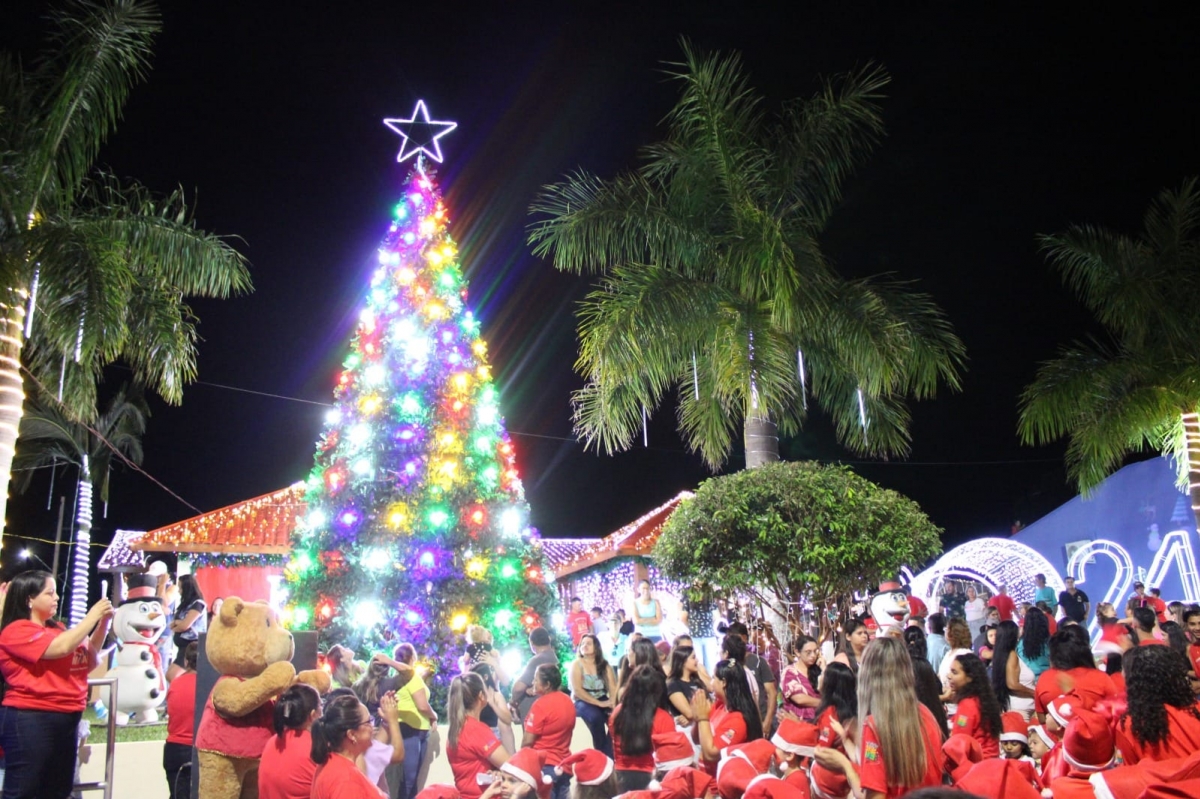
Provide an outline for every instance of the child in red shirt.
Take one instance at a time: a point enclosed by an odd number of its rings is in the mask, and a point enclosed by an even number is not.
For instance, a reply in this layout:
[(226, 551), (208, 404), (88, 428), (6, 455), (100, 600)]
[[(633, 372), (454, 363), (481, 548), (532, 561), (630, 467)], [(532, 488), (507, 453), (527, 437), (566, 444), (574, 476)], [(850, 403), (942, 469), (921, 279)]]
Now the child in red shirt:
[(999, 738), (1002, 728), (1000, 708), (987, 677), (986, 668), (978, 657), (972, 654), (960, 654), (951, 662), (949, 681), (957, 707), (951, 721), (951, 733), (965, 733), (972, 736), (979, 742), (984, 758), (999, 757)]

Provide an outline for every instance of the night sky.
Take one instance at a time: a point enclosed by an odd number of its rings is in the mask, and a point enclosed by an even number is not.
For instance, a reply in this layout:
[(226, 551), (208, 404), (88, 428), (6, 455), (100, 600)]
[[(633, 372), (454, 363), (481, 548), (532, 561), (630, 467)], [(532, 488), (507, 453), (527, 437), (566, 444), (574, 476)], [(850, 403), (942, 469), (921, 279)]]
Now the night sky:
[[(256, 292), (231, 301), (194, 303), (201, 320), (200, 377), (179, 408), (153, 402), (143, 468), (189, 503), (206, 511), (304, 480), (375, 251), (407, 170), (394, 161), (401, 141), (380, 120), (410, 114), (417, 98), (425, 98), (435, 119), (457, 119), (439, 176), (501, 395), (536, 527), (550, 537), (603, 535), (709, 474), (674, 436), (674, 409), (660, 409), (649, 426), (650, 444), (613, 457), (586, 451), (571, 439), (569, 393), (576, 388), (574, 308), (588, 284), (532, 257), (524, 239), (528, 205), (539, 187), (580, 166), (607, 178), (635, 164), (638, 146), (655, 141), (677, 90), (663, 78), (663, 61), (678, 60), (680, 35), (706, 50), (740, 50), (756, 87), (773, 103), (814, 92), (818, 78), (876, 61), (894, 78), (884, 108), (888, 137), (854, 178), (824, 240), (827, 252), (848, 277), (891, 271), (935, 296), (966, 343), (970, 359), (962, 393), (915, 404), (912, 455), (889, 463), (863, 462), (836, 444), (828, 421), (814, 415), (802, 437), (784, 444), (786, 457), (851, 462), (864, 476), (914, 497), (945, 531), (948, 544), (1034, 520), (1075, 494), (1062, 469), (1062, 448), (1022, 448), (1015, 434), (1018, 392), (1060, 344), (1093, 331), (1087, 316), (1044, 264), (1033, 237), (1084, 221), (1135, 233), (1151, 197), (1199, 170), (1195, 123), (1186, 123), (1199, 106), (1196, 8), (1182, 4), (1108, 10), (1100, 3), (1063, 11), (1047, 3), (1029, 11), (929, 4), (858, 4), (856, 13), (724, 3), (554, 4), (525, 14), (510, 4), (235, 2), (168, 2), (149, 81), (136, 88), (101, 163), (162, 193), (180, 185), (198, 194), (198, 218), (204, 229), (234, 236), (251, 263)], [(144, 476), (125, 471), (114, 477), (112, 503), (93, 535), (103, 541), (114, 527), (148, 530), (195, 514)], [(47, 511), (45, 479), (10, 504), (6, 552), (19, 545), (13, 535), (52, 536), (55, 514)], [(39, 39), (46, 3), (23, 1), (0, 9), (0, 49), (29, 50)]]

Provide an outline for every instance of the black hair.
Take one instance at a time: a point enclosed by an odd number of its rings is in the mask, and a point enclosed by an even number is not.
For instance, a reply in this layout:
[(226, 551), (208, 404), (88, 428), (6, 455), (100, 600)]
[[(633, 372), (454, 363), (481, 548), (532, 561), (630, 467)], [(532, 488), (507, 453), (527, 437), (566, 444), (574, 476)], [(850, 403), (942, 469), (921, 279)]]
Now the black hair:
[(577, 596), (573, 596), (570, 600), (571, 603), (578, 602), (582, 604), (582, 600), (581, 598)]
[(820, 701), (815, 711), (815, 718), (820, 716), (826, 708), (833, 707), (835, 716), (843, 725), (858, 716), (857, 680), (852, 670), (844, 664), (835, 661), (827, 664), (820, 690)]
[(562, 687), (562, 674), (557, 664), (546, 663), (538, 666), (535, 671), (534, 677), (535, 681), (541, 684), (549, 686), (555, 691), (561, 691)]
[(991, 672), (991, 683), (994, 695), (1002, 711), (1010, 709), (1010, 691), (1007, 681), (1007, 665), (1010, 653), (1016, 652), (1020, 639), (1020, 630), (1016, 623), (1009, 620), (1004, 620), (996, 628), (996, 637), (993, 649)]
[(849, 641), (849, 637), (856, 632), (860, 628), (866, 625), (860, 618), (852, 618), (844, 624), (841, 636), (838, 642), (837, 651), (845, 654), (850, 663), (852, 669), (856, 674), (859, 666), (857, 658), (852, 646)]
[(1110, 652), (1106, 655), (1105, 666), (1105, 671), (1109, 676), (1123, 672), (1123, 654), (1119, 652)]
[(943, 741), (947, 738), (946, 710), (941, 698), (942, 686), (941, 681), (933, 667), (925, 658), (912, 658), (915, 691), (918, 701), (930, 711), (938, 725)]
[(624, 754), (637, 756), (649, 754), (652, 750), (651, 733), (657, 711), (665, 700), (666, 687), (663, 675), (645, 663), (631, 669), (619, 708), (610, 721), (613, 736), (620, 739), (620, 749)]
[[(792, 656), (796, 657), (806, 645), (819, 643), (815, 639), (807, 635), (800, 634), (793, 639), (790, 645)], [(822, 670), (818, 663), (814, 662), (809, 668), (809, 678), (810, 684), (814, 687), (819, 684), (820, 677)]]
[(1135, 622), (1142, 632), (1151, 632), (1154, 628), (1155, 624), (1157, 620), (1157, 616), (1153, 609), (1144, 606), (1135, 608), (1134, 607), (1132, 615)]
[(4, 628), (14, 621), (31, 619), (30, 601), (45, 590), (47, 580), (54, 580), (53, 575), (43, 570), (29, 570), (16, 575), (9, 584), (4, 603), (2, 616), (0, 616), (0, 629)]
[(193, 574), (183, 574), (178, 579), (178, 586), (180, 594), (178, 607), (182, 610), (187, 609), (193, 602), (198, 601), (204, 602), (204, 596), (197, 580)]
[(549, 632), (543, 627), (538, 626), (532, 629), (529, 635), (529, 641), (532, 646), (544, 647), (551, 645), (551, 637)]
[(411, 665), (415, 662), (416, 656), (416, 652), (415, 648), (411, 643), (405, 642), (396, 646), (393, 654), (395, 659), (399, 662), (407, 665)]
[(927, 660), (928, 654), (928, 646), (925, 632), (920, 628), (916, 626), (906, 626), (903, 631), (903, 638), (911, 658), (915, 660)]
[(1193, 604), (1186, 607), (1182, 615), (1185, 625), (1189, 619), (1196, 616), (1200, 616), (1200, 605)]
[(682, 646), (693, 646), (694, 638), (688, 634), (681, 634), (676, 636), (672, 641), (672, 647), (675, 648)]
[(495, 681), (495, 673), (491, 664), (484, 662), (477, 662), (470, 666), (469, 671), (478, 675), (483, 679), (485, 686), (493, 690), (497, 689)]
[(969, 681), (955, 692), (955, 701), (960, 702), (964, 699), (971, 697), (977, 698), (980, 708), (981, 726), (989, 737), (998, 741), (1002, 730), (1001, 709), (988, 678), (987, 668), (979, 657), (971, 653), (965, 653), (955, 656), (956, 660)]
[(1189, 665), (1186, 657), (1167, 646), (1147, 646), (1132, 648), (1125, 654), (1123, 668), (1127, 691), (1128, 705), (1126, 715), (1118, 722), (1121, 729), (1127, 725), (1136, 740), (1142, 744), (1153, 745), (1160, 743), (1169, 735), (1170, 727), (1165, 707), (1169, 705), (1192, 715), (1198, 721), (1200, 717), (1188, 677)]
[(741, 664), (744, 664), (747, 653), (747, 648), (745, 640), (738, 635), (731, 632), (726, 634), (722, 640), (722, 651), (728, 658)]
[(589, 633), (585, 633), (580, 638), (580, 644), (582, 644), (583, 640), (589, 638), (593, 641), (594, 662), (597, 670), (597, 675), (604, 679), (610, 667), (604, 655), (603, 647), (599, 639), (596, 635)]
[(184, 650), (184, 666), (185, 670), (196, 671), (198, 663), (198, 642), (193, 641), (188, 643)]
[(600, 606), (595, 606), (590, 609), (590, 612), (603, 615), (603, 610)]
[(1160, 630), (1164, 633), (1167, 642), (1170, 647), (1186, 657), (1188, 653), (1189, 644), (1182, 628), (1176, 621), (1168, 621), (1160, 624)]
[(325, 764), (333, 753), (339, 750), (348, 732), (357, 728), (361, 725), (362, 705), (352, 693), (348, 695), (343, 694), (326, 701), (322, 716), (314, 722), (311, 731), (312, 744), (311, 751), (311, 759), (319, 765)]
[(1021, 644), (1021, 651), (1025, 657), (1026, 661), (1034, 661), (1046, 654), (1046, 648), (1050, 637), (1048, 621), (1044, 612), (1035, 608), (1031, 608), (1025, 613)]
[(713, 678), (721, 680), (724, 684), (725, 699), (724, 704), (729, 711), (741, 713), (747, 729), (747, 741), (752, 741), (763, 737), (763, 730), (757, 701), (752, 694), (746, 674), (741, 664), (731, 660), (722, 660), (717, 663), (713, 671)]
[(684, 680), (684, 669), (686, 662), (695, 651), (693, 647), (689, 646), (678, 646), (672, 649), (669, 661), (668, 679), (673, 680)]
[(632, 672), (637, 666), (645, 665), (658, 672), (663, 678), (665, 683), (665, 674), (661, 662), (661, 658), (654, 644), (648, 639), (643, 637), (632, 641), (629, 645), (628, 651), (622, 662), (619, 685), (624, 686), (629, 681)]
[(745, 638), (749, 638), (749, 631), (746, 625), (739, 621), (733, 621), (727, 625), (726, 632), (729, 634), (737, 635)]
[(1079, 638), (1068, 629), (1061, 629), (1049, 638), (1049, 653), (1050, 663), (1053, 668), (1064, 671), (1076, 668), (1095, 668), (1095, 660), (1089, 645), (1080, 642)]
[(287, 729), (300, 729), (308, 720), (313, 712), (321, 710), (321, 699), (316, 689), (304, 683), (296, 683), (283, 692), (276, 702), (273, 715), (273, 727), (276, 734), (282, 736)]
[(945, 631), (946, 619), (945, 615), (939, 612), (928, 615), (927, 622), (931, 634), (944, 635)]

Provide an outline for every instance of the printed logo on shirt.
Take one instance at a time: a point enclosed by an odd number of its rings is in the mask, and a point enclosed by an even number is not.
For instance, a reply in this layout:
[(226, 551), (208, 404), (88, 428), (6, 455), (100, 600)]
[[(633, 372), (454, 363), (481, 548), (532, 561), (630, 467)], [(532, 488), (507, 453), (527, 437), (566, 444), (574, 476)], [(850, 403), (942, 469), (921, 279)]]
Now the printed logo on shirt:
[(960, 727), (967, 727), (969, 720), (968, 716), (962, 715), (955, 716), (954, 725)]
[(720, 736), (727, 744), (732, 743), (734, 736), (734, 730), (728, 730)]
[(868, 742), (864, 748), (864, 757), (869, 762), (876, 762), (879, 758), (879, 745), (875, 742)]

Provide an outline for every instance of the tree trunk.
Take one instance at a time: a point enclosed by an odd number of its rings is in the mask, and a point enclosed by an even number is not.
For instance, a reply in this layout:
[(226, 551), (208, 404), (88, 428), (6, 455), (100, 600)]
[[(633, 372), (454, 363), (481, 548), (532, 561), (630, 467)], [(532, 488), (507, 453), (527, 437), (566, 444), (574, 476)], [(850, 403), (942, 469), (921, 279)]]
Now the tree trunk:
[(0, 494), (0, 543), (6, 526), (6, 509), (12, 465), (24, 403), (23, 383), (20, 371), (20, 359), (24, 341), (25, 299), (28, 293), (18, 288), (8, 289), (5, 301), (0, 301), (0, 473), (3, 477), (3, 490)]
[(1200, 525), (1200, 413), (1194, 412), (1184, 412), (1182, 416), (1185, 436), (1189, 493), (1195, 523)]
[(91, 479), (88, 456), (84, 454), (81, 468), (77, 501), (75, 546), (71, 585), (70, 625), (73, 626), (83, 620), (89, 608), (91, 542), (90, 535), (92, 524), (93, 486)]
[(744, 422), (744, 439), (746, 468), (751, 469), (762, 465), (779, 461), (779, 447), (777, 426), (766, 412), (756, 412), (747, 416)]

